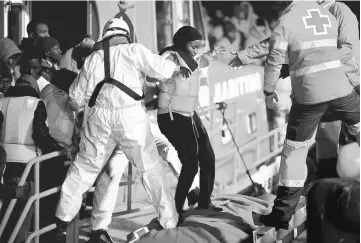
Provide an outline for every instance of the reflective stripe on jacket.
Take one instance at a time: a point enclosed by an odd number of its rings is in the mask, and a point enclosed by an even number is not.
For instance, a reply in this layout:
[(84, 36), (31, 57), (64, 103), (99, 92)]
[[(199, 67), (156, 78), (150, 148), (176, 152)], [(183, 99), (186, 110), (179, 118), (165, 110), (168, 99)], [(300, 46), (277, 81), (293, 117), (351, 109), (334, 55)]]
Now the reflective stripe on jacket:
[(300, 1), (294, 1), (286, 10), (280, 20), (280, 24), (274, 31), (271, 36), (269, 52), (265, 66), (265, 79), (264, 90), (268, 92), (274, 92), (279, 78), (280, 69), (288, 56), (293, 93), (293, 98), (300, 104), (316, 104), (336, 99), (347, 95), (351, 93), (353, 88), (350, 84), (346, 75), (340, 59), (340, 54), (337, 48), (337, 23), (335, 18), (325, 9), (320, 7), (316, 2)]
[[(353, 13), (344, 3), (332, 1), (325, 1), (319, 5), (326, 9), (336, 18), (338, 25), (338, 35), (337, 44), (340, 52), (342, 64), (345, 66), (347, 75), (352, 86), (356, 87), (360, 82), (360, 71), (359, 67), (360, 59), (360, 45), (358, 23), (356, 16)], [(269, 42), (270, 38), (267, 38), (259, 43), (248, 47), (244, 50), (237, 52), (237, 55), (244, 65), (252, 63), (255, 59), (259, 59), (267, 56), (269, 52)]]
[(40, 100), (36, 98), (28, 96), (22, 97), (6, 97), (0, 100), (1, 111), (4, 115), (4, 120), (0, 140), (1, 145), (2, 143), (7, 154), (7, 161), (23, 163), (27, 163), (31, 159), (37, 157), (39, 151), (36, 147), (33, 138), (33, 127), (34, 113)]

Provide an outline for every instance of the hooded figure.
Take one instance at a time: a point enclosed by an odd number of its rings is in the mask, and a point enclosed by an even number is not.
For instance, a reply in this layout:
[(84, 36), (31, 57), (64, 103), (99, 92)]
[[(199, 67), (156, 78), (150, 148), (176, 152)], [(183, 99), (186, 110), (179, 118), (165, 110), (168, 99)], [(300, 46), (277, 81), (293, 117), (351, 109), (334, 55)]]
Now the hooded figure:
[(224, 47), (218, 48), (201, 55), (195, 58), (198, 53), (198, 49), (202, 42), (202, 35), (194, 28), (190, 26), (182, 26), (175, 34), (173, 38), (174, 45), (166, 48), (160, 53), (164, 58), (186, 67), (192, 70), (192, 74), (189, 78), (179, 77), (172, 78), (160, 83), (160, 90), (158, 106), (158, 124), (161, 131), (176, 149), (180, 160), (182, 164), (181, 172), (179, 177), (175, 196), (177, 211), (183, 213), (183, 205), (195, 177), (198, 171), (198, 160), (200, 169), (200, 194), (198, 207), (202, 209), (211, 209), (217, 211), (222, 211), (222, 209), (215, 206), (211, 203), (210, 197), (213, 190), (215, 175), (215, 155), (206, 130), (196, 112), (198, 105), (198, 95), (200, 87), (200, 80), (202, 72), (200, 68), (208, 66), (214, 56), (224, 51)]
[(8, 67), (13, 78), (12, 82), (12, 86), (16, 85), (15, 84), (15, 80), (19, 78), (20, 77), (20, 73), (18, 63), (20, 57), (22, 53), (15, 43), (10, 39), (8, 38), (2, 38), (4, 39), (0, 39), (0, 61), (2, 62)]

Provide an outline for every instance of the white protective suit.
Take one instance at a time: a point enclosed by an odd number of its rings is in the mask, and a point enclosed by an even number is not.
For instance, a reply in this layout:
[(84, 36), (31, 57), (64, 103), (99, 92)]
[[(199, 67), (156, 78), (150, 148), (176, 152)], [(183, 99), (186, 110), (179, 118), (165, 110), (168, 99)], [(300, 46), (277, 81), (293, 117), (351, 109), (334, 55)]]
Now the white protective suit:
[[(158, 213), (160, 224), (165, 228), (172, 228), (176, 226), (178, 221), (178, 215), (175, 208), (174, 199), (171, 193), (169, 183), (165, 182), (165, 176), (164, 169), (165, 163), (158, 154), (157, 148), (150, 130), (150, 126), (140, 102), (133, 99), (117, 88), (110, 84), (105, 84), (101, 90), (94, 107), (90, 108), (84, 128), (81, 135), (80, 150), (69, 170), (63, 186), (56, 216), (60, 219), (68, 222), (74, 218), (80, 208), (83, 194), (91, 187), (108, 160), (115, 147), (119, 146), (126, 156), (137, 168), (142, 175), (141, 180), (152, 201)], [(151, 77), (163, 80), (171, 77), (176, 68), (174, 63), (152, 53), (142, 45), (135, 43), (114, 46), (110, 48), (110, 69), (111, 77), (123, 83), (137, 93), (141, 93), (143, 84), (139, 76), (140, 71)], [(69, 90), (72, 106), (78, 111), (86, 105), (97, 84), (104, 79), (103, 50), (99, 50), (88, 57), (85, 62), (83, 68)], [(106, 193), (109, 197), (118, 195)]]
[(116, 204), (119, 186), (120, 181), (123, 174), (128, 165), (128, 159), (119, 146), (114, 148), (113, 152), (106, 165), (101, 172), (98, 177), (95, 187), (91, 219), (91, 230), (96, 231), (96, 230), (107, 229), (110, 224), (112, 219), (112, 215)]
[[(116, 204), (117, 197), (113, 195), (118, 195), (119, 184), (122, 176), (126, 169), (128, 164), (128, 159), (121, 150), (116, 147), (113, 152), (108, 162), (98, 177), (98, 180), (95, 187), (91, 221), (91, 230), (96, 230), (107, 229), (111, 222), (112, 215)], [(146, 112), (150, 122), (151, 132), (155, 140), (158, 152), (162, 159), (169, 163), (171, 169), (175, 177), (178, 179), (182, 166), (179, 160), (177, 152), (167, 139), (161, 132), (158, 126), (156, 116), (156, 110)], [(198, 172), (189, 191), (199, 187), (199, 173)]]

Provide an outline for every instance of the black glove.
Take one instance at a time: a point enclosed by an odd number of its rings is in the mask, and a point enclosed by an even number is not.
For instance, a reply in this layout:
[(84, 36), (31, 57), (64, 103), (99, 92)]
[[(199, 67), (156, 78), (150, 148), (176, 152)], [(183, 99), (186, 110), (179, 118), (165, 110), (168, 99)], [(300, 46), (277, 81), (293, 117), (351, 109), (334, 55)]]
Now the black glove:
[(287, 64), (283, 64), (281, 69), (279, 78), (283, 78), (283, 79), (288, 77), (290, 75), (289, 70), (289, 65)]
[(184, 77), (187, 78), (189, 78), (191, 74), (191, 72), (188, 68), (181, 66), (180, 69), (179, 73)]
[(360, 84), (358, 85), (354, 88), (357, 94), (360, 95)]

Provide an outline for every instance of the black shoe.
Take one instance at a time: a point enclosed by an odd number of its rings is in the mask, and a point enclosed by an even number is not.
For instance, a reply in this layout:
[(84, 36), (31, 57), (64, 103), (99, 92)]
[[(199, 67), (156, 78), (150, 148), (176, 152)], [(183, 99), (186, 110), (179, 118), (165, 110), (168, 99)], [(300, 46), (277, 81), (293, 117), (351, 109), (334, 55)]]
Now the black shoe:
[(62, 234), (66, 232), (68, 224), (69, 224), (69, 222), (63, 221), (56, 217), (55, 220), (55, 221), (57, 228), (57, 234)]
[(90, 237), (88, 241), (85, 243), (113, 243), (113, 241), (108, 232), (102, 229), (102, 230), (91, 231), (90, 233)]
[(201, 209), (211, 210), (213, 211), (220, 212), (224, 210), (220, 207), (218, 207), (214, 205), (211, 203), (209, 203), (208, 206), (205, 207), (199, 206), (196, 208), (200, 210)]
[(197, 203), (198, 203), (199, 199), (199, 196), (200, 190), (197, 186), (196, 188), (190, 191), (187, 196), (188, 204), (189, 207), (191, 207)]
[(178, 220), (177, 227), (181, 225), (179, 224), (182, 224), (183, 223), (185, 219), (184, 214), (186, 211), (182, 209), (180, 210), (178, 210), (179, 217)]
[(127, 242), (134, 241), (132, 242), (136, 241), (136, 240), (141, 238), (145, 235), (149, 233), (149, 230), (147, 226), (143, 227), (139, 229), (128, 234), (126, 238), (127, 238)]
[(259, 218), (260, 223), (264, 225), (264, 226), (275, 227), (276, 230), (283, 229), (287, 230), (289, 227), (289, 222), (280, 221), (274, 217), (273, 217), (272, 213), (268, 215), (261, 215)]

